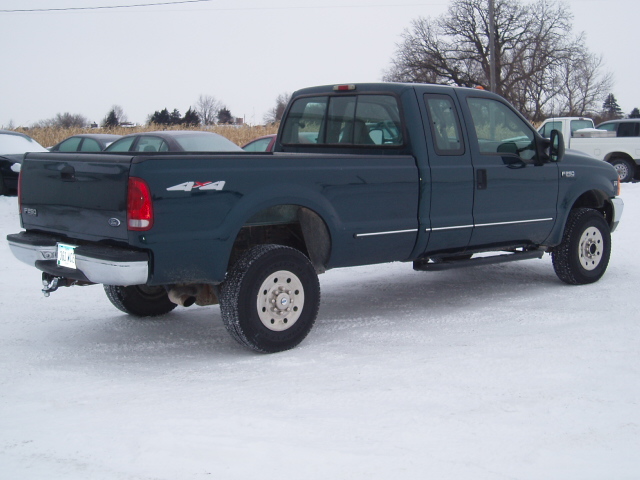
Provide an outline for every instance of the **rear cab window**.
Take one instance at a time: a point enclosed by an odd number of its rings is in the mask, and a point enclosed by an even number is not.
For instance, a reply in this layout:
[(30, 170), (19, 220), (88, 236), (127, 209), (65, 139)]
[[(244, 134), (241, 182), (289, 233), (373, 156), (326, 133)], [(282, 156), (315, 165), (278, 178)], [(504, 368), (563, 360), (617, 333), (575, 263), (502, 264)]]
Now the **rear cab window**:
[(398, 101), (395, 96), (386, 94), (342, 94), (301, 97), (294, 101), (287, 116), (282, 132), (282, 143), (286, 145), (351, 146), (379, 148), (400, 146), (404, 144), (403, 129)]
[[(592, 120), (582, 119), (578, 119), (580, 120), (571, 120), (570, 122), (570, 126), (571, 136), (573, 137), (576, 131), (578, 130), (590, 128), (594, 128), (594, 125)], [(549, 135), (550, 137), (550, 133), (549, 131)]]

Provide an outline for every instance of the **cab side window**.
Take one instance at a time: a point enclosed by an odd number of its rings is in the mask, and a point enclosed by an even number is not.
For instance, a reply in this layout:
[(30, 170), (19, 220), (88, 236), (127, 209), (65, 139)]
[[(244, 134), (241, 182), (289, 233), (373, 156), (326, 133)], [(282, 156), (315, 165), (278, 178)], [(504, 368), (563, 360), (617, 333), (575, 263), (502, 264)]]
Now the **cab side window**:
[(639, 134), (638, 130), (639, 124), (635, 122), (620, 122), (618, 126), (617, 133), (617, 137), (637, 137)]
[(539, 132), (542, 136), (546, 138), (550, 138), (551, 132), (551, 131), (555, 129), (556, 130), (562, 131), (562, 123), (559, 121), (551, 121), (546, 123), (540, 128)]
[(438, 95), (426, 94), (425, 99), (430, 120), (430, 124), (435, 150), (438, 155), (460, 155), (464, 153), (464, 145), (462, 141), (460, 125), (458, 115), (454, 104), (451, 98), (447, 95)]
[(479, 151), (484, 154), (501, 154), (509, 153), (518, 155), (524, 160), (537, 160), (537, 155), (534, 131), (515, 112), (506, 105), (493, 99), (472, 97), (467, 99), (478, 143)]

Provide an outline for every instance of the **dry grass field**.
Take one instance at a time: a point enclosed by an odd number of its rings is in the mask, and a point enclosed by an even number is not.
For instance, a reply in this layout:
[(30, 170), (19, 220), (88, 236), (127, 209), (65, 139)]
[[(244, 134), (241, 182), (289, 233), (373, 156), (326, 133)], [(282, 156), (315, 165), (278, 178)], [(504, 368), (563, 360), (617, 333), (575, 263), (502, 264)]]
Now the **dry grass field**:
[(169, 128), (157, 125), (148, 125), (129, 128), (122, 127), (112, 128), (45, 128), (15, 129), (30, 136), (40, 143), (43, 147), (50, 147), (73, 135), (84, 133), (107, 133), (123, 135), (134, 133), (162, 130), (201, 130), (212, 131), (224, 136), (238, 145), (242, 146), (254, 138), (268, 134), (277, 133), (278, 125), (266, 126), (239, 126), (217, 125), (209, 127), (190, 127), (178, 126)]

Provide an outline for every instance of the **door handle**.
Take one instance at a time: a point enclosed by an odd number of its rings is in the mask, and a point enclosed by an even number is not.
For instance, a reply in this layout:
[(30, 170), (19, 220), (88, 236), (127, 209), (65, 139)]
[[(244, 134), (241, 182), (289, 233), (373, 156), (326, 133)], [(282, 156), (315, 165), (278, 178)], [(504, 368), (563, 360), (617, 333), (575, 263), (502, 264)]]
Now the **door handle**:
[(487, 188), (487, 173), (486, 169), (478, 169), (476, 175), (476, 181), (477, 189), (479, 190), (483, 190)]

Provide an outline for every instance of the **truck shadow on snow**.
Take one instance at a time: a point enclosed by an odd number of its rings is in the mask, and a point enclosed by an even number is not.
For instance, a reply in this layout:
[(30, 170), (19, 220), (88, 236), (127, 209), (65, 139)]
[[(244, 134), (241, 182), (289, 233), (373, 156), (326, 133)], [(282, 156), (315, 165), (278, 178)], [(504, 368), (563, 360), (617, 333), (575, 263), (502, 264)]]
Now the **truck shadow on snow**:
[[(341, 331), (352, 329), (356, 335), (368, 326), (391, 321), (405, 329), (441, 324), (452, 318), (473, 318), (474, 323), (493, 322), (496, 307), (521, 311), (537, 308), (542, 300), (550, 295), (575, 295), (574, 287), (563, 285), (554, 274), (549, 261), (528, 261), (523, 263), (428, 273), (412, 271), (410, 264), (390, 264), (331, 271), (321, 277), (322, 301), (317, 321), (309, 336), (298, 348), (322, 345), (325, 341), (340, 342)], [(255, 354), (238, 345), (226, 331), (220, 317), (219, 306), (183, 308), (179, 307), (170, 314), (150, 319), (141, 319), (119, 314), (102, 318), (103, 322), (85, 332), (83, 341), (93, 344), (93, 353), (115, 354), (119, 356), (153, 358), (169, 355), (173, 357), (197, 357), (210, 358), (212, 354), (227, 357), (251, 357)]]
[(489, 322), (493, 307), (534, 308), (548, 295), (574, 295), (576, 287), (567, 286), (558, 280), (549, 261), (534, 260), (515, 264), (488, 266), (437, 272), (412, 272), (409, 265), (398, 268), (401, 264), (376, 268), (370, 266), (356, 282), (345, 281), (342, 277), (337, 281), (322, 281), (322, 300), (318, 324), (344, 323), (357, 322), (361, 319), (374, 318), (393, 318), (401, 322), (403, 317), (428, 322), (444, 314), (451, 316), (456, 314), (467, 315), (472, 311), (479, 317), (486, 316)]

